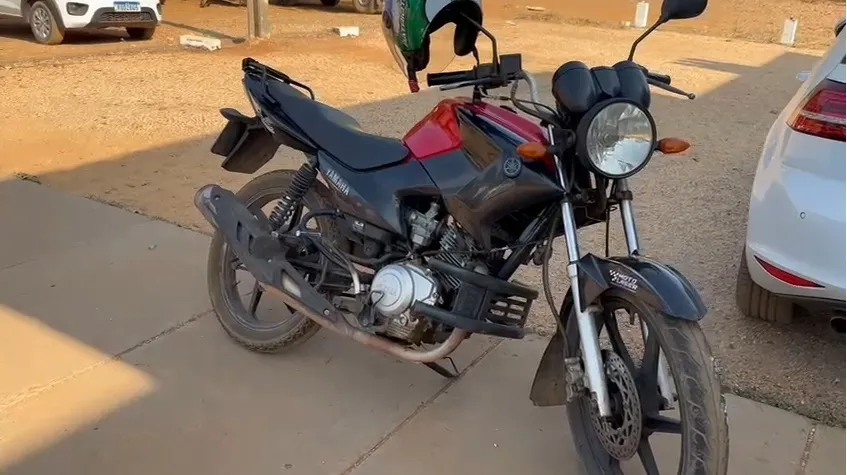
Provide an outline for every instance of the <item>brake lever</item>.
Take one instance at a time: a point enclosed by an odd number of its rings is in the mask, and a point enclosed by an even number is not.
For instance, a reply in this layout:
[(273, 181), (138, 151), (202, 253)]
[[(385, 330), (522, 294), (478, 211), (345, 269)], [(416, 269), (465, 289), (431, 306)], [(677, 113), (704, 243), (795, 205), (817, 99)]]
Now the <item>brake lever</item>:
[(676, 94), (687, 98), (690, 100), (694, 100), (697, 96), (693, 93), (689, 93), (675, 87), (653, 79), (651, 78), (647, 78), (648, 84), (674, 94)]

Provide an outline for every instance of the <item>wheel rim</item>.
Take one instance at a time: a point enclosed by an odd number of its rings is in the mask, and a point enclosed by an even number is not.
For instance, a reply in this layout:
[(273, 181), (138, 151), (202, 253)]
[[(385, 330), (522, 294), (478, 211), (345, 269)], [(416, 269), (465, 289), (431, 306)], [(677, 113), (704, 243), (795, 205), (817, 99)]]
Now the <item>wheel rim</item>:
[[(250, 275), (231, 250), (228, 245), (224, 244), (223, 255), (219, 272), (221, 289), (225, 304), (233, 318), (241, 325), (253, 331), (271, 331), (290, 324), (297, 319), (295, 310), (283, 304), (289, 314), (277, 322), (269, 322), (260, 320), (256, 314), (264, 294), (257, 282), (253, 284), (249, 299), (249, 306), (245, 306), (242, 293), (239, 287), (240, 281), (237, 277), (237, 271), (241, 270)], [(265, 193), (254, 197), (244, 204), (254, 214), (264, 214), (262, 208), (278, 199), (286, 191), (283, 189), (270, 189)], [(301, 205), (295, 212), (288, 224), (298, 222), (303, 213), (303, 209)]]
[(34, 32), (39, 38), (44, 39), (48, 38), (50, 35), (52, 27), (49, 15), (45, 8), (38, 6), (32, 13), (32, 28)]
[[(685, 411), (680, 409), (681, 418), (662, 414), (663, 400), (658, 389), (658, 367), (662, 346), (656, 332), (650, 329), (649, 318), (642, 317), (649, 309), (636, 307), (632, 303), (622, 299), (610, 298), (602, 302), (606, 311), (598, 326), (602, 323), (601, 332), (605, 329), (608, 344), (624, 365), (630, 370), (632, 378), (638, 389), (636, 397), (640, 404), (642, 426), (637, 435), (638, 440), (621, 440), (617, 451), (607, 450), (608, 441), (603, 440), (604, 433), (598, 431), (598, 426), (602, 425), (594, 405), (586, 398), (581, 398), (582, 412), (587, 416), (586, 427), (609, 456), (613, 473), (622, 474), (627, 472), (621, 470), (621, 462), (639, 463), (647, 475), (660, 475), (659, 467), (654, 454), (651, 436), (658, 434), (666, 434), (677, 439), (679, 457), (678, 474), (684, 461), (682, 450), (688, 441), (683, 429), (685, 422)], [(643, 352), (639, 360), (634, 360), (620, 330), (619, 319), (622, 315), (619, 310), (624, 310), (637, 327), (639, 334), (643, 335), (640, 322), (644, 322), (647, 327), (647, 338), (643, 340)], [(636, 442), (634, 453), (625, 453), (624, 444)], [(675, 389), (675, 379), (672, 368), (668, 367), (668, 372)], [(680, 407), (688, 402), (676, 400)], [(630, 457), (616, 458), (616, 455), (629, 455)], [(645, 391), (647, 387), (657, 388), (653, 391)], [(643, 368), (646, 361), (648, 368)]]

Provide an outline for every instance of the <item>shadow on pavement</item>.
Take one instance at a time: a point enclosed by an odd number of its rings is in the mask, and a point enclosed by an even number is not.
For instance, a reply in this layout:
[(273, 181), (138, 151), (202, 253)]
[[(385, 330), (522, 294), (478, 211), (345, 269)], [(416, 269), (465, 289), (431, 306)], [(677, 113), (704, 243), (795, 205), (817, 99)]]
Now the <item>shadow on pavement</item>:
[[(228, 341), (212, 317), (206, 317), (175, 334), (126, 355), (120, 360), (149, 376), (154, 389), (129, 404), (81, 423), (54, 442), (3, 470), (8, 475), (56, 473), (57, 468), (74, 466), (74, 473), (234, 473), (245, 456), (258, 464), (257, 474), (294, 467), (296, 473), (339, 473), (417, 406), (421, 387), (430, 393), (442, 383), (414, 365), (400, 365), (365, 348), (351, 349), (344, 358), (334, 358), (353, 345), (331, 336), (321, 336), (287, 356), (267, 357), (251, 354)], [(747, 203), (761, 143), (777, 113), (797, 89), (796, 72), (811, 66), (817, 58), (789, 52), (760, 68), (686, 60), (683, 66), (722, 70), (739, 76), (692, 102), (655, 93), (653, 110), (662, 136), (683, 136), (696, 146), (684, 157), (658, 157), (633, 181), (642, 243), (652, 256), (674, 264), (696, 284), (711, 310), (703, 324), (731, 389), (782, 405), (814, 417), (844, 420), (844, 340), (830, 336), (822, 326), (806, 322), (783, 328), (743, 318), (734, 305), (735, 275), (745, 233)], [(45, 183), (96, 182), (95, 175), (112, 177), (110, 183), (101, 183), (100, 198), (113, 186), (135, 186), (146, 202), (166, 202), (191, 208), (194, 190), (211, 181), (236, 189), (249, 178), (220, 171), (218, 158), (207, 152), (214, 138), (210, 136), (41, 177)], [(378, 134), (400, 136), (431, 109), (443, 93), (430, 92), (346, 108), (352, 116), (373, 118), (362, 126)], [(154, 182), (138, 183), (135, 171), (151, 165), (184, 181), (179, 191), (167, 196)], [(15, 298), (14, 306), (0, 288), (0, 304), (53, 327), (56, 316), (39, 314), (36, 294), (30, 300)], [(107, 349), (88, 333), (89, 325), (64, 321), (61, 331), (74, 340), (110, 355), (121, 352)], [(264, 170), (299, 167), (299, 155), (283, 149)], [(585, 250), (602, 251), (602, 229), (585, 230)], [(205, 285), (201, 262), (189, 288), (201, 293)], [(357, 442), (338, 452), (329, 448), (351, 438)], [(547, 96), (551, 72), (538, 76)], [(612, 249), (624, 249), (618, 232)], [(37, 413), (40, 403), (45, 397), (33, 402), (30, 412)], [(86, 305), (97, 306), (95, 291)], [(206, 294), (185, 296), (202, 302)], [(198, 215), (192, 225), (205, 229)], [(535, 308), (539, 314), (545, 311), (541, 302)], [(730, 124), (719, 129), (709, 124)]]

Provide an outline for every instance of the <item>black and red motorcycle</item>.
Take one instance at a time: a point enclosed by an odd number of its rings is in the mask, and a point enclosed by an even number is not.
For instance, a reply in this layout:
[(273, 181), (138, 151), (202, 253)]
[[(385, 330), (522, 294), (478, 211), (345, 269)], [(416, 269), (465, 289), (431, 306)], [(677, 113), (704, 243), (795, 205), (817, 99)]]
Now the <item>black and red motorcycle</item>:
[[(641, 254), (628, 179), (642, 169), (656, 151), (668, 154), (682, 151), (689, 145), (680, 139), (658, 139), (650, 111), (650, 86), (694, 98), (670, 85), (671, 77), (651, 72), (632, 60), (637, 44), (665, 21), (699, 16), (707, 0), (665, 0), (660, 19), (634, 43), (628, 59), (609, 67), (589, 68), (577, 60), (563, 64), (552, 77), (553, 108), (540, 103), (534, 78), (522, 70), (520, 54), (498, 55), (494, 37), (477, 24), (494, 46), (494, 60), (470, 70), (427, 75), (429, 85), (449, 89), (473, 87), (472, 97), (443, 100), (400, 140), (369, 135), (347, 114), (315, 101), (311, 88), (249, 57), (243, 61), (243, 84), (257, 116), (251, 118), (229, 108), (221, 111), (228, 122), (212, 148), (228, 171), (253, 174), (271, 159), (281, 144), (305, 153), (306, 161), (298, 171), (276, 170), (253, 179), (236, 194), (212, 184), (198, 190), (194, 203), (216, 229), (209, 255), (208, 285), (218, 319), (231, 338), (253, 351), (274, 352), (303, 342), (323, 327), (404, 360), (421, 363), (450, 378), (456, 372), (439, 364), (473, 333), (519, 340), (538, 291), (510, 280), (520, 265), (541, 265), (546, 299), (559, 323), (541, 360), (530, 395), (539, 406), (566, 405), (571, 429), (581, 459), (589, 474), (621, 474), (620, 462), (638, 456), (648, 475), (660, 473), (649, 440), (654, 433), (677, 434), (681, 442), (678, 474), (725, 475), (728, 465), (728, 434), (724, 402), (709, 346), (698, 323), (707, 309), (692, 284), (674, 268)], [(604, 257), (579, 252), (577, 229), (604, 222), (619, 208), (628, 250), (626, 256)], [(571, 290), (557, 311), (550, 291), (548, 265), (554, 238), (565, 236)], [(287, 317), (277, 322), (262, 321), (255, 314), (263, 293), (275, 294), (288, 308)], [(244, 268), (257, 279), (248, 304), (234, 274)], [(520, 81), (529, 84), (530, 100), (515, 96)], [(511, 86), (510, 96), (492, 96), (490, 90)], [(511, 105), (493, 105), (483, 100), (509, 101)]]

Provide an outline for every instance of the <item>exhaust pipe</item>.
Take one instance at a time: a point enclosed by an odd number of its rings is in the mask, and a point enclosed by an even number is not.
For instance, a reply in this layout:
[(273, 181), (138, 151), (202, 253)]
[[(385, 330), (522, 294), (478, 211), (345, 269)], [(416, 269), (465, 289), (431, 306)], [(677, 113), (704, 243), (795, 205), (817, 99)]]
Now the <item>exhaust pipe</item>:
[(845, 319), (844, 315), (839, 315), (830, 319), (830, 327), (836, 334), (841, 335), (845, 335)]
[[(429, 350), (417, 350), (406, 347), (386, 339), (360, 330), (348, 324), (344, 318), (339, 318), (334, 322), (324, 316), (310, 310), (301, 302), (288, 293), (269, 285), (262, 284), (263, 288), (270, 293), (279, 297), (289, 306), (302, 313), (324, 327), (348, 338), (403, 360), (420, 363), (433, 363), (445, 358), (455, 351), (462, 342), (469, 336), (468, 332), (458, 329), (454, 329), (448, 338), (441, 345)], [(283, 275), (283, 288), (295, 295), (300, 293), (296, 283), (287, 276)]]

